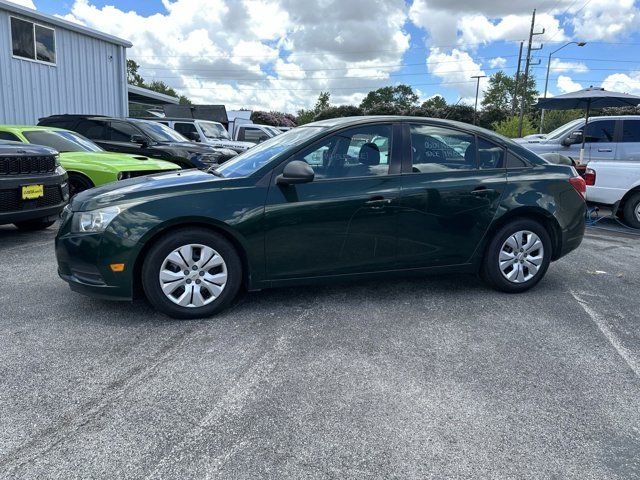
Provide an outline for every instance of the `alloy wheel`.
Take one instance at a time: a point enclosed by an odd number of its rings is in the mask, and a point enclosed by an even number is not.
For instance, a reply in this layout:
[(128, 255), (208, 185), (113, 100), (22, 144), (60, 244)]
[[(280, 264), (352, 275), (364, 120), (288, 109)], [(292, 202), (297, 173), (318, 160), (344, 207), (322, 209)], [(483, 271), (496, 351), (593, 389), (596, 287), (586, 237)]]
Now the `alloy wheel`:
[(180, 306), (190, 308), (201, 307), (209, 304), (221, 295), (227, 283), (227, 266), (221, 255), (211, 247), (199, 244), (188, 244), (177, 248), (167, 255), (162, 263), (159, 274), (159, 280), (162, 291), (169, 300)]
[(534, 232), (523, 230), (515, 233), (508, 237), (502, 245), (499, 256), (499, 268), (503, 276), (509, 281), (513, 283), (523, 283), (528, 281), (535, 277), (543, 263), (544, 257), (544, 250), (542, 241)]

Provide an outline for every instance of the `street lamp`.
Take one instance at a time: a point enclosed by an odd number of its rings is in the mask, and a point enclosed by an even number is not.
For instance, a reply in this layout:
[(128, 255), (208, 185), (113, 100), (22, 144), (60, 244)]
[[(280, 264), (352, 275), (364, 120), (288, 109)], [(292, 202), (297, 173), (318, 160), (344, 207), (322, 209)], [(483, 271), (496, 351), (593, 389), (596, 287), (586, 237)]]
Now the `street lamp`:
[(472, 76), (469, 78), (477, 79), (477, 83), (475, 99), (474, 112), (473, 121), (473, 125), (476, 125), (477, 111), (477, 107), (479, 91), (479, 87), (480, 79), (482, 78), (486, 78), (486, 75), (475, 75), (477, 76)]
[[(573, 44), (577, 45), (578, 47), (582, 47), (586, 45), (586, 42), (579, 42), (573, 41), (565, 44), (550, 53), (548, 57), (548, 62), (546, 75), (545, 82), (544, 98), (547, 98), (548, 86), (550, 67), (551, 58), (553, 54), (566, 47)], [(545, 111), (544, 108), (541, 113), (541, 116), (539, 132), (541, 135), (543, 132), (543, 127)]]

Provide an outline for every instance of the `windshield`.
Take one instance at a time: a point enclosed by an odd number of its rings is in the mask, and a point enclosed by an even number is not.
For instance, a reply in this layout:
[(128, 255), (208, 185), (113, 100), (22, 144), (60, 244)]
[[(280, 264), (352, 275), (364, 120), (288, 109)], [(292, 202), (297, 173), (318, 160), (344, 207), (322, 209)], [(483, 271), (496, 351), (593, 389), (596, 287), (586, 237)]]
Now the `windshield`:
[(277, 155), (302, 143), (324, 130), (324, 127), (301, 127), (281, 134), (266, 141), (254, 147), (226, 162), (219, 167), (217, 171), (221, 176), (231, 178), (242, 177), (250, 175), (266, 164)]
[(547, 139), (556, 139), (563, 136), (571, 130), (572, 130), (582, 123), (584, 123), (584, 119), (577, 119), (570, 122), (556, 129), (549, 133), (544, 137)]
[(199, 126), (201, 127), (202, 131), (207, 138), (220, 139), (225, 139), (230, 140), (229, 134), (222, 124), (210, 122), (198, 122)]
[(274, 127), (269, 126), (265, 126), (264, 128), (275, 135), (278, 135), (284, 132)]
[(136, 120), (132, 122), (154, 141), (159, 142), (188, 142), (190, 141), (176, 131), (163, 124), (152, 121)]
[(72, 152), (99, 152), (103, 151), (100, 147), (88, 139), (79, 134), (68, 131), (44, 130), (23, 131), (24, 136), (30, 143), (50, 147), (61, 153)]

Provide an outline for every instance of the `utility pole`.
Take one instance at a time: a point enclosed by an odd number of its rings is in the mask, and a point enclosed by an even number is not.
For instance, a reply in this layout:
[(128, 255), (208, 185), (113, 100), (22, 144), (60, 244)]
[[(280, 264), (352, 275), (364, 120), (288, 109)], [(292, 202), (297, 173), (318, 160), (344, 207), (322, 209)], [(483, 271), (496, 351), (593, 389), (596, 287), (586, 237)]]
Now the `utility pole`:
[(511, 115), (514, 115), (517, 107), (518, 101), (518, 89), (520, 77), (521, 64), (521, 60), (523, 47), (523, 41), (521, 41), (519, 48), (518, 60), (517, 69), (515, 80), (514, 90), (512, 94), (512, 104)]
[(471, 76), (471, 78), (477, 79), (476, 93), (475, 98), (474, 112), (473, 121), (473, 125), (476, 125), (477, 117), (477, 108), (479, 92), (479, 83), (481, 78), (486, 78), (486, 75), (477, 75), (475, 76)]
[[(527, 94), (528, 78), (529, 68), (531, 64), (531, 50), (540, 50), (543, 46), (532, 48), (533, 35), (542, 35), (545, 31), (543, 27), (542, 32), (534, 32), (536, 10), (534, 9), (533, 11), (526, 58), (525, 67), (523, 75), (522, 89), (522, 93), (519, 122), (518, 127), (518, 137), (522, 137), (523, 122)], [(539, 60), (536, 64), (540, 64)]]

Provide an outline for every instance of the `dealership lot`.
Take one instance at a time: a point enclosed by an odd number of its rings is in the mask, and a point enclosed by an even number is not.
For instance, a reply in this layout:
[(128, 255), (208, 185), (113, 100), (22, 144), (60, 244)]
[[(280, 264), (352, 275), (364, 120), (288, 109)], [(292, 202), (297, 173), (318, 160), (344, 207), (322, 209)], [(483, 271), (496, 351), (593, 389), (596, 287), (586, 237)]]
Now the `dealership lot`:
[(493, 292), (473, 277), (459, 276), (272, 290), (245, 295), (233, 308), (210, 320), (174, 321), (157, 313), (144, 303), (111, 303), (76, 295), (57, 277), (53, 248), (54, 227), (39, 233), (21, 233), (10, 227), (0, 227), (0, 452), (0, 478), (192, 478), (377, 478), (510, 477), (637, 478), (640, 474), (640, 299), (640, 238), (590, 229), (580, 249), (552, 265), (546, 278), (531, 292), (516, 296)]

